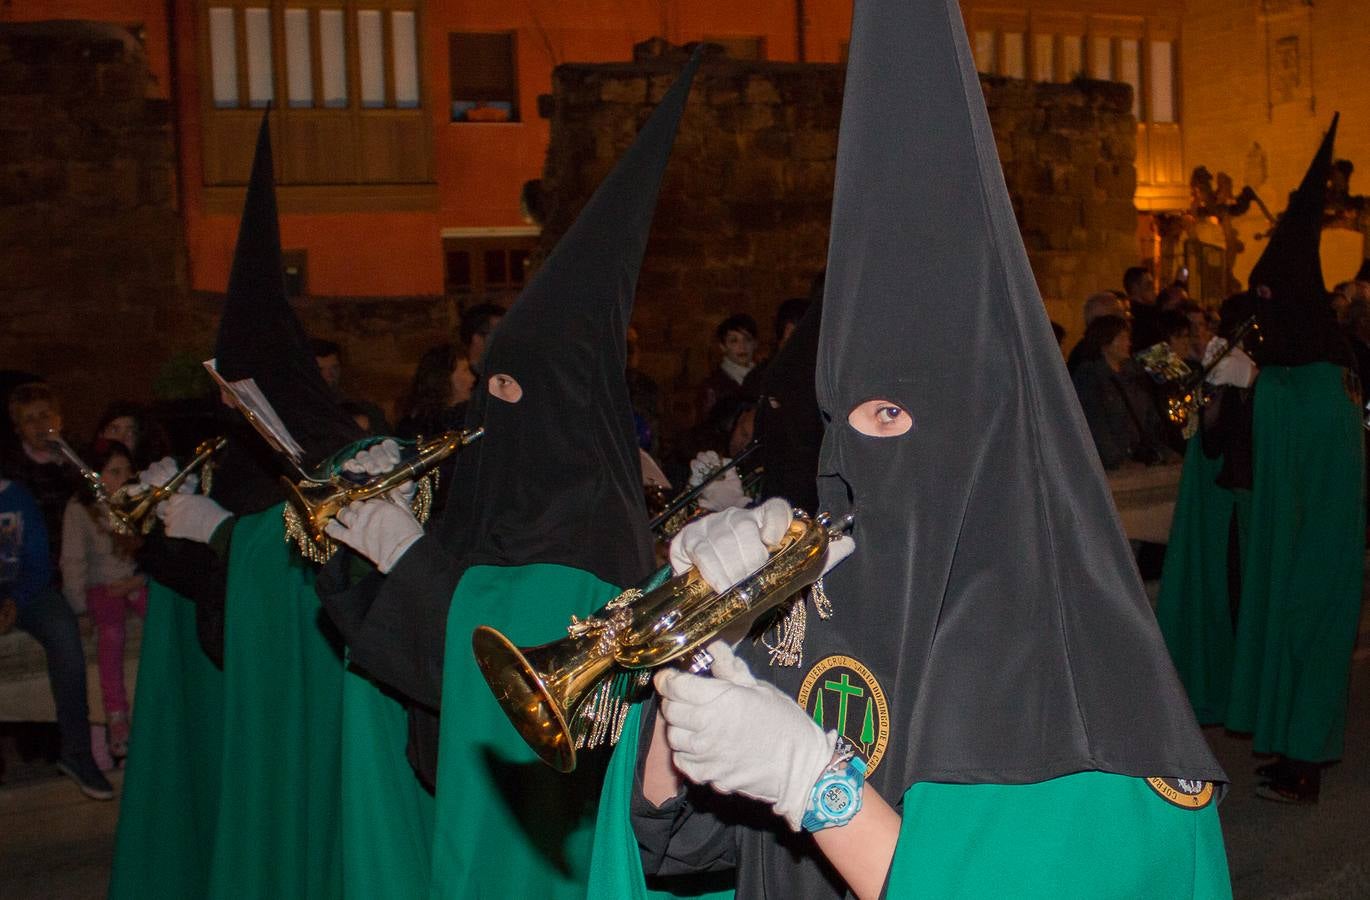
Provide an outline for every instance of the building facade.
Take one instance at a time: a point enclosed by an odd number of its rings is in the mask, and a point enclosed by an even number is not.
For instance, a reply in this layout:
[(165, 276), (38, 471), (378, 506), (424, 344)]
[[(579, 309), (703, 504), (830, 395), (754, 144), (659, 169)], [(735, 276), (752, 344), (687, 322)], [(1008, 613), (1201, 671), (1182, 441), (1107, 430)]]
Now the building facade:
[[(537, 232), (523, 186), (541, 175), (549, 134), (544, 104), (555, 65), (626, 60), (635, 44), (656, 35), (675, 43), (715, 40), (737, 58), (840, 63), (846, 52), (851, 0), (757, 0), (746, 5), (715, 0), (509, 0), (10, 0), (0, 13), (10, 20), (81, 18), (134, 26), (144, 43), (153, 79), (147, 91), (172, 102), (179, 162), (175, 185), (186, 238), (190, 287), (199, 291), (224, 289), (255, 127), (269, 103), (276, 146), (283, 232), (293, 290), (314, 296), (462, 296), (517, 291)], [(1222, 267), (1244, 274), (1261, 246), (1262, 214), (1255, 207), (1221, 228), (1191, 210), (1191, 172), (1200, 164), (1254, 190), (1278, 213), (1334, 108), (1344, 111), (1340, 155), (1354, 160), (1370, 135), (1370, 91), (1355, 74), (1356, 49), (1370, 46), (1370, 18), (1357, 0), (962, 0), (977, 63), (982, 72), (1041, 81), (1069, 81), (1078, 76), (1125, 82), (1133, 87), (1137, 134), (1138, 260), (1155, 263), (1163, 280), (1186, 265), (1214, 296)], [(1333, 269), (1358, 261), (1360, 236), (1349, 231), (1331, 238)]]

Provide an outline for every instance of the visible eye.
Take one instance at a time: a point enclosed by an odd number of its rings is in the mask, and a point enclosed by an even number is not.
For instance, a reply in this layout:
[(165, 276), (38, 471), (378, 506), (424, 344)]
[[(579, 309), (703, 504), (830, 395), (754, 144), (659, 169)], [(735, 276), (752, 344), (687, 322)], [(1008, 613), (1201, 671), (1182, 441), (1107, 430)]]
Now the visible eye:
[(491, 395), (508, 403), (516, 403), (523, 397), (523, 389), (517, 380), (510, 375), (499, 373), (491, 376), (488, 383), (488, 390)]
[(892, 437), (904, 434), (912, 427), (912, 416), (901, 406), (891, 401), (882, 399), (875, 399), (863, 402), (854, 407), (848, 417), (848, 422), (856, 430), (871, 437)]

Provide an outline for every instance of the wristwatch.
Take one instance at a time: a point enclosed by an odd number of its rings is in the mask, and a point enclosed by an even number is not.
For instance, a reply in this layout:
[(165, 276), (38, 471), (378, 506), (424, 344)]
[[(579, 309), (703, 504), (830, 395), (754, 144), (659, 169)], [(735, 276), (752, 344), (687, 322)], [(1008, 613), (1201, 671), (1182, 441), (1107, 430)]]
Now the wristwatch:
[(801, 824), (805, 831), (812, 832), (848, 824), (861, 809), (866, 769), (866, 762), (856, 755), (851, 743), (839, 738), (836, 748), (836, 758), (820, 775), (813, 788)]

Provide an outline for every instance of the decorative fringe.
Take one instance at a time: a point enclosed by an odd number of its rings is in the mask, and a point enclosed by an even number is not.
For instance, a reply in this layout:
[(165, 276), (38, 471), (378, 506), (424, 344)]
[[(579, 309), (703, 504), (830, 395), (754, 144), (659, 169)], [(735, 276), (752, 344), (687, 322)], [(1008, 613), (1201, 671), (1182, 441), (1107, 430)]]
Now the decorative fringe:
[[(821, 576), (808, 590), (797, 595), (791, 600), (789, 609), (779, 617), (776, 623), (762, 635), (761, 642), (768, 651), (770, 666), (799, 667), (803, 660), (803, 645), (807, 628), (806, 595), (813, 599), (815, 610), (821, 620), (829, 620), (833, 614), (832, 604), (825, 591)], [(775, 634), (774, 642), (766, 638), (773, 630)]]

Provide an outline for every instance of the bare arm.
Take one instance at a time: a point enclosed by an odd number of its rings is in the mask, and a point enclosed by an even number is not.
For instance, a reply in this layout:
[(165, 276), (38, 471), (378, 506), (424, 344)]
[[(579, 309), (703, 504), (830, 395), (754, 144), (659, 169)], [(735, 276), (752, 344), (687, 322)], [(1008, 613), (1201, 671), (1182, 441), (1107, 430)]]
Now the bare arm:
[(815, 842), (819, 850), (844, 880), (855, 895), (862, 900), (874, 900), (879, 897), (889, 872), (901, 826), (901, 818), (876, 790), (868, 785), (863, 789), (861, 809), (852, 820), (844, 826), (825, 829), (814, 833)]
[(678, 795), (682, 786), (681, 776), (671, 761), (671, 752), (666, 740), (665, 732), (666, 726), (664, 717), (657, 715), (655, 719), (653, 733), (650, 746), (643, 769), (643, 795), (649, 802), (658, 807)]

